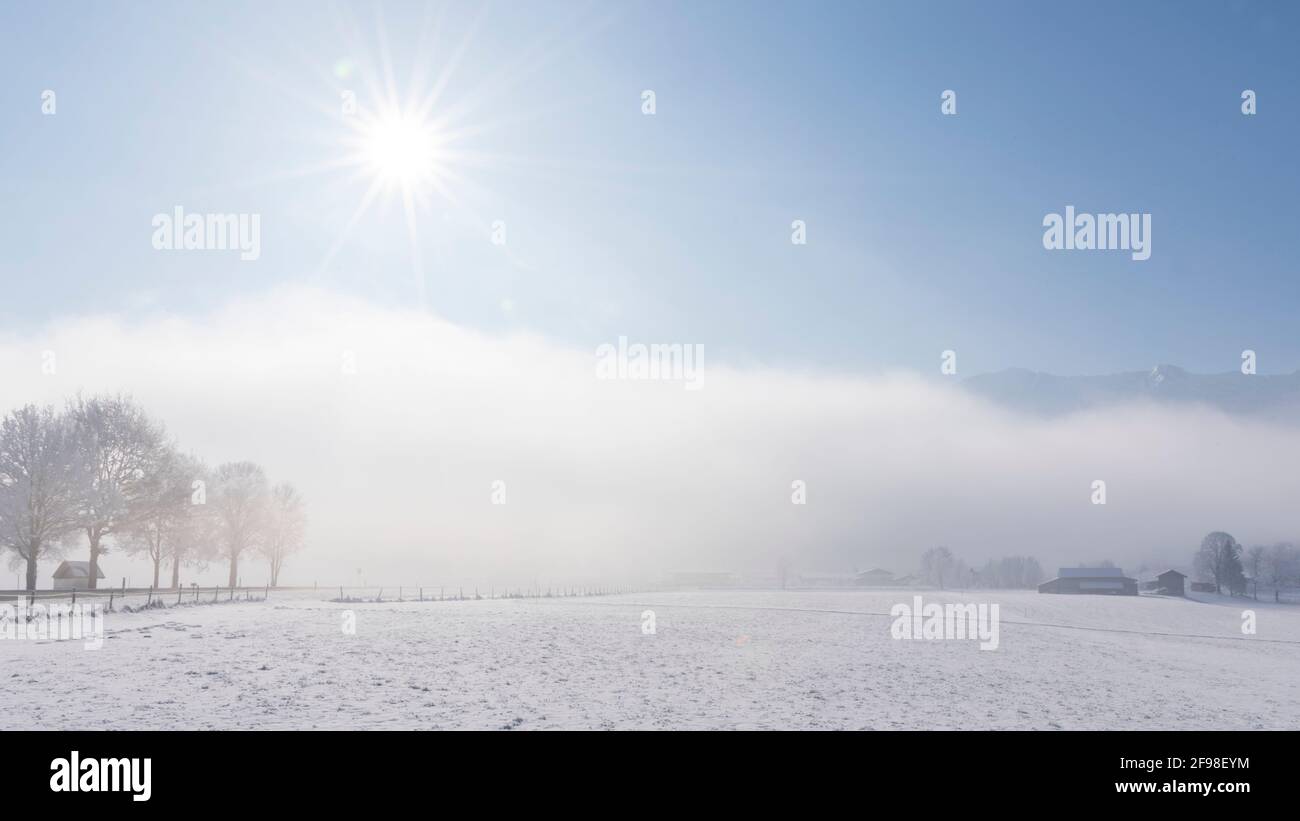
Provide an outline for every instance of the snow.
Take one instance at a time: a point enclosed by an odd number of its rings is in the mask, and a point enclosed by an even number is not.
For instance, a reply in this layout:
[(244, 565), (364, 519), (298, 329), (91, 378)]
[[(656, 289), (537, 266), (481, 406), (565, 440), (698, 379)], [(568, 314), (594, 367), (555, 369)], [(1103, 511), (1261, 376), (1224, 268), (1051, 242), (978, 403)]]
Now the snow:
[[(903, 641), (891, 639), (889, 609), (910, 601), (915, 591), (712, 591), (632, 594), (589, 598), (335, 604), (319, 593), (273, 593), (269, 603), (226, 603), (107, 615), (104, 648), (87, 651), (81, 642), (0, 641), (0, 729), (493, 729), (658, 728), (1001, 729), (1300, 729), (1300, 607), (1199, 595), (1199, 601), (1154, 597), (1053, 596), (1027, 592), (919, 593), (927, 603), (998, 603), (1001, 617), (999, 649), (982, 652), (975, 640)], [(1242, 610), (1255, 610), (1258, 634), (1242, 635)], [(642, 634), (642, 612), (654, 610), (655, 634)], [(355, 635), (342, 630), (345, 611), (355, 614)]]

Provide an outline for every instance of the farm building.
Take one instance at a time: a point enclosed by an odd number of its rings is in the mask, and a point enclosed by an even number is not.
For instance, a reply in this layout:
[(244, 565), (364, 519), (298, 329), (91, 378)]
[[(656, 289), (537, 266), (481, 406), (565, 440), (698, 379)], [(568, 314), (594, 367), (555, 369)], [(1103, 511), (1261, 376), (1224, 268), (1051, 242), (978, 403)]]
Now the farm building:
[(1213, 582), (1192, 582), (1190, 585), (1190, 589), (1194, 592), (1205, 592), (1212, 593), (1216, 592), (1216, 588)]
[(873, 568), (858, 573), (855, 580), (856, 586), (886, 586), (895, 584), (894, 574), (890, 571), (879, 568)]
[(1175, 596), (1184, 596), (1186, 575), (1178, 571), (1170, 569), (1158, 575), (1155, 581), (1154, 590), (1161, 591), (1166, 595)]
[(1136, 580), (1124, 576), (1121, 568), (1059, 568), (1058, 577), (1044, 582), (1037, 587), (1040, 593), (1119, 595), (1138, 595), (1138, 586)]
[[(84, 590), (89, 589), (90, 563), (86, 561), (68, 561), (64, 560), (55, 570), (53, 576), (53, 590)], [(106, 578), (104, 573), (97, 567), (96, 579)]]

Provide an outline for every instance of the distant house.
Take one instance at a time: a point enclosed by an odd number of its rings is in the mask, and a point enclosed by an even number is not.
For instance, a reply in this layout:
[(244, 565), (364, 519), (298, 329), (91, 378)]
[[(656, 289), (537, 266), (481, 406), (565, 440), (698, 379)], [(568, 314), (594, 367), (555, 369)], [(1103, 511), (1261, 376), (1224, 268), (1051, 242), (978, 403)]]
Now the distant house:
[[(90, 565), (89, 561), (68, 561), (64, 560), (55, 570), (53, 576), (53, 590), (84, 590), (89, 589)], [(105, 578), (105, 574), (97, 566), (96, 579)]]
[(1124, 576), (1121, 568), (1059, 568), (1058, 577), (1044, 582), (1038, 586), (1038, 593), (1118, 595), (1138, 595), (1138, 585), (1136, 580)]
[(1171, 569), (1159, 574), (1156, 579), (1156, 590), (1163, 591), (1165, 595), (1176, 596), (1185, 596), (1185, 583), (1186, 575), (1180, 572)]
[(855, 585), (860, 586), (890, 586), (895, 584), (894, 574), (890, 571), (879, 568), (873, 568), (858, 573), (855, 580)]
[(1190, 589), (1194, 592), (1205, 592), (1212, 593), (1216, 592), (1216, 588), (1213, 582), (1191, 582)]

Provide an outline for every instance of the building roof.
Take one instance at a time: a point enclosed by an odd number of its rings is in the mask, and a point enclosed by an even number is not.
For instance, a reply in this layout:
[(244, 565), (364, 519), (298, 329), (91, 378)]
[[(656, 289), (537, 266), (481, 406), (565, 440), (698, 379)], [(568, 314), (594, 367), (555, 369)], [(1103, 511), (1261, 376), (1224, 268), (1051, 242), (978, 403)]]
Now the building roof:
[[(74, 578), (90, 578), (89, 568), (91, 564), (87, 561), (68, 561), (64, 560), (54, 572), (53, 578), (57, 579)], [(96, 566), (96, 578), (105, 578), (105, 575), (101, 569)]]
[(893, 572), (880, 568), (871, 568), (858, 574), (859, 576), (872, 575), (884, 575), (893, 576)]
[(1083, 568), (1069, 568), (1061, 567), (1058, 573), (1058, 578), (1125, 578), (1121, 568), (1111, 567)]
[(1161, 578), (1167, 576), (1171, 574), (1186, 578), (1186, 574), (1184, 574), (1176, 570), (1170, 569), (1158, 574), (1157, 573), (1157, 578)]

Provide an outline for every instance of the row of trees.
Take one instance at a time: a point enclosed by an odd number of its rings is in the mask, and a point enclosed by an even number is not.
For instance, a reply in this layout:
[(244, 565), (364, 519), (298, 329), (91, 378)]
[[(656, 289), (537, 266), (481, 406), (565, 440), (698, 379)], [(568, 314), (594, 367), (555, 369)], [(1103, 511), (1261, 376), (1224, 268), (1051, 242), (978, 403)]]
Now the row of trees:
[(1206, 536), (1195, 556), (1195, 569), (1201, 580), (1213, 582), (1218, 593), (1225, 588), (1233, 595), (1245, 595), (1247, 591), (1247, 571), (1255, 585), (1254, 595), (1258, 598), (1258, 588), (1260, 581), (1273, 588), (1275, 601), (1280, 600), (1280, 588), (1292, 585), (1300, 585), (1300, 552), (1293, 543), (1283, 542), (1267, 545), (1256, 545), (1246, 549), (1229, 534), (1224, 532), (1212, 532)]
[(947, 547), (940, 546), (927, 550), (922, 554), (920, 575), (925, 582), (943, 589), (948, 586), (989, 588), (994, 589), (1020, 589), (1036, 587), (1045, 577), (1037, 559), (1026, 556), (1009, 556), (996, 560), (988, 560), (983, 567), (977, 570), (966, 565), (964, 561), (954, 556)]
[(264, 470), (253, 462), (228, 462), (210, 470), (198, 457), (180, 452), (162, 427), (128, 396), (75, 397), (61, 413), (51, 406), (28, 405), (11, 412), (0, 421), (0, 553), (11, 551), (10, 567), (26, 566), (26, 589), (35, 591), (38, 562), (79, 547), (89, 549), (89, 587), (96, 587), (100, 557), (112, 548), (150, 559), (157, 588), (162, 565), (170, 564), (172, 588), (180, 587), (180, 566), (204, 567), (213, 560), (229, 561), (229, 585), (236, 586), (241, 557), (254, 550), (269, 562), (271, 585), (276, 585), (285, 560), (304, 545), (306, 518), (301, 494), (289, 483), (270, 485)]

